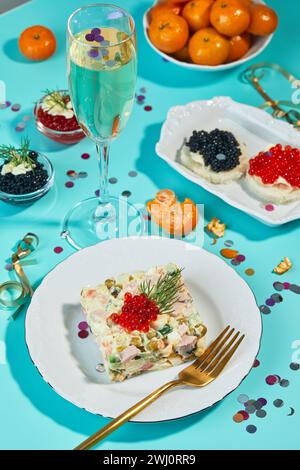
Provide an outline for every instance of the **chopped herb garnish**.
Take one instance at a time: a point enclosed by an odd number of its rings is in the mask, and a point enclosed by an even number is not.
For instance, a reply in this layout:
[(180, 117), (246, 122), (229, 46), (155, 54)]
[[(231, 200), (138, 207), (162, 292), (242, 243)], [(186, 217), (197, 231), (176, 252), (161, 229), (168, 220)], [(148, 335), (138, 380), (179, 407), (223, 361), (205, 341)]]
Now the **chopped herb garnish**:
[(30, 148), (29, 150), (30, 141), (28, 137), (21, 139), (21, 144), (19, 149), (14, 146), (10, 145), (0, 145), (0, 158), (1, 158), (15, 166), (23, 163), (27, 166), (33, 168), (35, 164), (34, 160), (29, 156)]

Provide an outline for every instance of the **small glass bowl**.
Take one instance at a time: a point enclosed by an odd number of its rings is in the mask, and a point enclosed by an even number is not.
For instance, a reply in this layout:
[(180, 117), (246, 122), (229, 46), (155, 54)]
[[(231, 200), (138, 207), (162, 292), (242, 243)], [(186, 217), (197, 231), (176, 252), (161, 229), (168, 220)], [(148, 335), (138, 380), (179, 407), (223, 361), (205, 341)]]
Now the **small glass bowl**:
[(48, 178), (44, 186), (33, 192), (25, 194), (13, 194), (4, 192), (0, 190), (0, 200), (8, 203), (15, 204), (24, 204), (33, 202), (43, 196), (50, 190), (53, 185), (54, 181), (54, 169), (52, 164), (48, 158), (44, 154), (37, 152), (38, 154), (37, 161), (43, 164), (45, 169), (48, 173)]
[[(38, 116), (38, 112), (42, 105), (43, 100), (48, 95), (44, 95), (37, 103), (35, 106), (34, 111), (36, 128), (44, 135), (52, 140), (62, 144), (68, 145), (77, 143), (82, 140), (86, 136), (81, 128), (71, 131), (57, 131), (50, 128), (46, 126), (39, 120)], [(62, 93), (69, 94), (68, 90), (57, 90)]]

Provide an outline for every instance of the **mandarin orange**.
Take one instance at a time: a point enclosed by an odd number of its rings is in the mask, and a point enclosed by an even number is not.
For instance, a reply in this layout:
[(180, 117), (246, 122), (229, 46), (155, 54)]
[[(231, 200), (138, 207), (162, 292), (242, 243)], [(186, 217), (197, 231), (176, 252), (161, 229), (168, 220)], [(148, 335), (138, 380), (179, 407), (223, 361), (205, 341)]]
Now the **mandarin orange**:
[(212, 25), (218, 32), (227, 36), (234, 36), (242, 34), (248, 28), (251, 19), (250, 14), (249, 8), (246, 3), (241, 0), (216, 0), (213, 5), (211, 10), (210, 19)]

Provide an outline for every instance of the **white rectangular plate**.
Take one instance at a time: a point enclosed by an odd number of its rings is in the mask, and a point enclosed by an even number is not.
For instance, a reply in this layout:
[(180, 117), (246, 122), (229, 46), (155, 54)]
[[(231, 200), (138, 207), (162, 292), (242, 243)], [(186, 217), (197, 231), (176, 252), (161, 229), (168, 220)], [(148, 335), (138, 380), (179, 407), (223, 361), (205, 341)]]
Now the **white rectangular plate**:
[(195, 101), (183, 106), (177, 106), (170, 109), (161, 130), (160, 140), (156, 145), (156, 151), (158, 155), (177, 171), (188, 179), (221, 198), (229, 204), (243, 211), (270, 226), (277, 226), (300, 218), (300, 202), (283, 205), (272, 204), (273, 210), (266, 210), (269, 205), (248, 192), (243, 179), (224, 185), (219, 185), (210, 183), (182, 165), (179, 157), (181, 148), (185, 139), (189, 139), (193, 130), (204, 130), (209, 131), (215, 128), (231, 131), (236, 137), (238, 141), (245, 144), (249, 158), (277, 143), (284, 145), (289, 145), (300, 148), (300, 132), (285, 122), (275, 119), (265, 111), (248, 105), (238, 103), (227, 97), (216, 97), (211, 100), (203, 101)]

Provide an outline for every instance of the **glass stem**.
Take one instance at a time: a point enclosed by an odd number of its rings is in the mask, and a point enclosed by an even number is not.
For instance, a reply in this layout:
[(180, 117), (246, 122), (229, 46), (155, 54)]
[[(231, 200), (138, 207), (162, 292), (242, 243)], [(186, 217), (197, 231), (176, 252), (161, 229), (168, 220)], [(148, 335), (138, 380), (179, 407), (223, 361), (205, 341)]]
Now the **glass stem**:
[(108, 179), (109, 154), (110, 146), (109, 141), (104, 143), (96, 144), (100, 174), (99, 191), (100, 189), (99, 198), (99, 204), (104, 205), (108, 204), (109, 200)]

